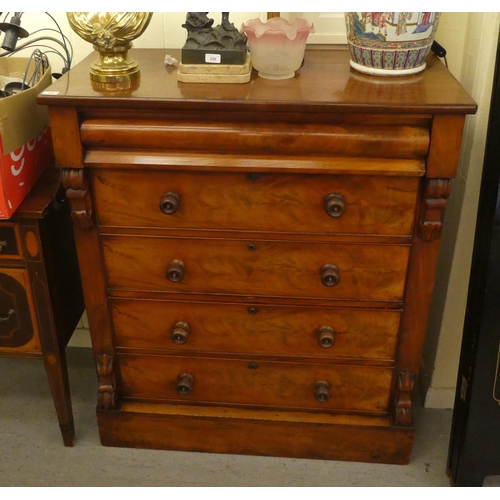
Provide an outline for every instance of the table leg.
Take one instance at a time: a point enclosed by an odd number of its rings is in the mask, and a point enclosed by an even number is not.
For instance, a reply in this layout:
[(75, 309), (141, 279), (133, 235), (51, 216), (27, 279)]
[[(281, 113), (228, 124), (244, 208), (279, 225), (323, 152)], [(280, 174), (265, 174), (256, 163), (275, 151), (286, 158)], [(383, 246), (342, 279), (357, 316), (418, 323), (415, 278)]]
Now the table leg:
[(74, 445), (75, 439), (75, 432), (70, 391), (68, 374), (65, 351), (62, 350), (58, 353), (44, 353), (44, 360), (50, 386), (56, 410), (63, 439), (64, 445), (70, 447)]

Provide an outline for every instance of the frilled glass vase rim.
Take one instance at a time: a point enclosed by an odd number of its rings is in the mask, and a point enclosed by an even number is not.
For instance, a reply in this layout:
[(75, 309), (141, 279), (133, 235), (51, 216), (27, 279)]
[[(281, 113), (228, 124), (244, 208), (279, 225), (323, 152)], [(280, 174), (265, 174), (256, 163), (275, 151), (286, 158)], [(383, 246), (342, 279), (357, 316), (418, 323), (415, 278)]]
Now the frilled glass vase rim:
[(284, 34), (289, 40), (294, 40), (299, 33), (314, 33), (314, 25), (303, 19), (296, 19), (290, 23), (287, 19), (276, 17), (270, 19), (264, 23), (258, 18), (249, 20), (243, 23), (241, 30), (247, 34), (251, 32), (258, 38), (264, 35), (280, 35)]

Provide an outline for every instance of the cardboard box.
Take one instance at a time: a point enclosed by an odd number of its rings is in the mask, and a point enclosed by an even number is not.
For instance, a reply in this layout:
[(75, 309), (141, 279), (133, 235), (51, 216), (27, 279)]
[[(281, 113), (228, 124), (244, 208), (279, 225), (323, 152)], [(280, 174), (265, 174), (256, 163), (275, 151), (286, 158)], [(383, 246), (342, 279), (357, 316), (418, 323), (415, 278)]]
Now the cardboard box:
[[(52, 164), (54, 160), (47, 107), (36, 104), (36, 98), (38, 94), (52, 83), (50, 67), (48, 68), (38, 83), (30, 88), (10, 97), (0, 98), (0, 219), (10, 218), (36, 182), (46, 167)], [(2, 57), (0, 61), (0, 80), (4, 82), (9, 79), (18, 77), (23, 78), (29, 61), (29, 58), (13, 57)], [(33, 72), (36, 66), (33, 61), (29, 69), (29, 73)]]

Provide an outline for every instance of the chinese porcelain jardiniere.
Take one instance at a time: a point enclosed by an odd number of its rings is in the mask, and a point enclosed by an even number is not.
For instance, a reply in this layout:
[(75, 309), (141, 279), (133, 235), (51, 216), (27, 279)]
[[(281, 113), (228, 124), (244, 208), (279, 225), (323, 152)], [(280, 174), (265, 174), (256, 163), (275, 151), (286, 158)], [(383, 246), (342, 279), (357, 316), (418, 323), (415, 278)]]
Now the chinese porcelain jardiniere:
[(431, 48), (438, 25), (440, 13), (432, 12), (345, 12), (348, 45), (351, 55), (350, 65), (356, 70), (365, 73), (377, 75), (393, 76), (414, 74), (425, 70), (425, 60)]

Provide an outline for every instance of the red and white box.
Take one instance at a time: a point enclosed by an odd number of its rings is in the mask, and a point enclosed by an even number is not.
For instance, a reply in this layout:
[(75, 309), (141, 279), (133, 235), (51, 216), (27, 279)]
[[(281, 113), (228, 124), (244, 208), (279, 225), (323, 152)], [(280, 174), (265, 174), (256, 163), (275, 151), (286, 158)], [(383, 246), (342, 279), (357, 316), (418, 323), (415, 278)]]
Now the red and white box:
[[(37, 84), (12, 96), (0, 98), (0, 219), (7, 219), (11, 217), (44, 171), (49, 166), (53, 164), (54, 159), (47, 107), (36, 104), (37, 95), (52, 83), (50, 68), (47, 68)], [(0, 88), (4, 87), (2, 83), (15, 80), (24, 77), (29, 62), (28, 58), (7, 57), (0, 59)], [(28, 76), (35, 70), (34, 64), (32, 61), (28, 70)]]

